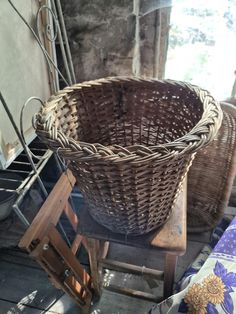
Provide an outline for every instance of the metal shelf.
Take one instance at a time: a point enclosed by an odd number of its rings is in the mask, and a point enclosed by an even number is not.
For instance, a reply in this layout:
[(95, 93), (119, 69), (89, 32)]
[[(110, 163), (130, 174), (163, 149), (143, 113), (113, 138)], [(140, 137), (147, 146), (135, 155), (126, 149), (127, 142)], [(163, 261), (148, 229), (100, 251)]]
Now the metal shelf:
[[(0, 192), (6, 192), (10, 195), (14, 194), (16, 195), (16, 199), (13, 205), (13, 209), (22, 222), (24, 224), (28, 226), (29, 222), (22, 212), (19, 207), (21, 204), (26, 194), (32, 186), (40, 174), (42, 170), (53, 153), (50, 151), (36, 138), (29, 146), (30, 150), (34, 153), (37, 158), (32, 157), (35, 164), (36, 171), (32, 169), (32, 167), (28, 160), (27, 154), (23, 151), (11, 164), (8, 168), (4, 170), (0, 170)], [(12, 187), (10, 189), (5, 187), (9, 186), (9, 182)], [(21, 179), (15, 178), (16, 173)]]

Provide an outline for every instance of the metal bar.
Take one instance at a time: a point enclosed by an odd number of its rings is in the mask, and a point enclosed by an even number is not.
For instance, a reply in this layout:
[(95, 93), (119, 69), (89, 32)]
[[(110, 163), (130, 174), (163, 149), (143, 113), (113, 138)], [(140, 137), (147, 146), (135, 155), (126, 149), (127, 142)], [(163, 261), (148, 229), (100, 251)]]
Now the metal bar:
[(31, 151), (40, 151), (45, 152), (48, 150), (46, 149), (34, 148), (30, 148)]
[(31, 163), (23, 162), (14, 160), (12, 163), (13, 164), (26, 165), (31, 165)]
[(70, 70), (72, 78), (72, 83), (74, 84), (76, 83), (76, 79), (74, 69), (71, 53), (67, 34), (64, 20), (61, 5), (60, 0), (56, 0), (57, 9), (58, 9), (59, 20), (61, 24), (62, 32), (65, 41), (65, 45), (68, 58)]
[[(41, 162), (40, 166), (37, 170), (37, 171), (31, 178), (24, 187), (24, 189), (21, 189), (21, 192), (14, 205), (13, 204), (13, 209), (24, 225), (29, 226), (29, 223), (25, 216), (24, 216), (19, 208), (19, 206), (23, 200), (25, 195), (36, 180), (37, 179), (39, 178), (39, 174), (42, 170), (46, 164), (48, 160), (53, 153), (51, 152), (48, 153), (48, 158), (43, 159), (42, 164)], [(60, 221), (59, 221), (58, 225), (62, 233), (66, 240), (68, 245), (71, 246), (71, 243)]]
[(0, 175), (0, 179), (3, 181), (5, 181), (10, 182), (8, 181), (13, 182), (23, 182), (24, 180), (25, 179), (20, 180), (8, 178), (1, 177), (1, 173)]
[(27, 227), (31, 226), (30, 225), (29, 221), (28, 221), (24, 215), (23, 215), (21, 210), (19, 209), (18, 205), (14, 204), (13, 207), (13, 209), (16, 214), (24, 225)]
[[(51, 55), (51, 51), (53, 54), (51, 59), (55, 60), (55, 64), (57, 64), (55, 56), (55, 45), (53, 45), (54, 39), (55, 39), (57, 35), (57, 30), (56, 33), (53, 26), (53, 22), (54, 22), (56, 27), (57, 22), (54, 14), (52, 10), (51, 9), (50, 3), (51, 2), (47, 1), (48, 5), (41, 5), (40, 3), (40, 7), (37, 12), (36, 16), (36, 20), (37, 34), (39, 39), (41, 43), (45, 43), (43, 45), (46, 50), (48, 50), (49, 55)], [(52, 70), (51, 66), (49, 64), (48, 60), (46, 60), (47, 62), (50, 81), (49, 82), (52, 88), (50, 89), (54, 92), (58, 91), (59, 89), (59, 85), (58, 78)], [(42, 39), (44, 40), (42, 41), (40, 37), (41, 31), (39, 24), (40, 20), (42, 24), (45, 28), (45, 35)], [(48, 12), (45, 12), (45, 17), (43, 14), (43, 10), (48, 10)], [(41, 13), (41, 20), (39, 17), (40, 13)], [(50, 38), (48, 35), (50, 31)], [(44, 24), (46, 21), (46, 25)], [(47, 59), (46, 54), (45, 57)]]
[[(7, 114), (18, 137), (21, 144), (22, 145), (27, 156), (30, 164), (32, 168), (35, 173), (34, 179), (38, 181), (40, 187), (45, 197), (49, 196), (40, 177), (32, 157), (29, 153), (27, 147), (26, 143), (25, 143), (9, 109), (0, 91), (0, 99)], [(50, 69), (50, 63), (52, 64), (67, 86), (69, 85), (67, 81), (62, 74), (42, 44), (40, 40), (37, 35), (33, 29), (13, 4), (11, 0), (7, 0), (15, 11), (22, 20), (26, 26), (30, 29), (45, 57), (48, 65)], [(28, 183), (25, 187), (24, 191), (20, 191), (22, 192), (13, 206), (15, 212), (23, 223), (27, 226), (30, 225), (28, 221), (22, 213), (19, 208), (18, 204), (22, 201), (25, 194), (32, 185), (28, 184), (35, 181), (31, 178)], [(59, 226), (67, 241), (69, 245), (71, 245), (63, 227), (59, 221)], [(26, 163), (14, 162), (20, 164), (28, 164)], [(45, 162), (49, 159), (45, 158)], [(70, 82), (71, 84), (71, 77)], [(63, 41), (62, 44), (63, 46)]]
[[(62, 54), (63, 61), (64, 63), (65, 69), (69, 83), (69, 85), (72, 85), (72, 81), (70, 72), (67, 60), (67, 58), (65, 50), (62, 36), (59, 22), (58, 24), (58, 30), (57, 28), (58, 33), (58, 37)], [(52, 8), (55, 15), (58, 21), (58, 17), (56, 8), (54, 0), (51, 0)]]
[[(0, 94), (0, 99), (7, 114), (18, 137), (20, 142), (23, 147), (25, 152), (28, 156), (29, 161), (35, 173), (37, 173), (37, 170), (33, 160), (31, 156), (28, 152), (27, 147), (23, 140), (16, 124), (4, 98), (3, 97), (1, 91)], [(46, 190), (40, 177), (38, 175), (37, 179), (40, 186), (42, 190), (46, 198), (48, 194)]]
[[(36, 175), (35, 176), (36, 179), (37, 173), (35, 175), (35, 171), (33, 170), (29, 171), (31, 172), (27, 172), (28, 175), (17, 189), (18, 193), (19, 191), (23, 192), (22, 191), (30, 180), (31, 180), (32, 176)], [(39, 172), (39, 168), (41, 164), (41, 163), (40, 161), (37, 165), (37, 169), (38, 173), (41, 172), (41, 167), (40, 170)], [(17, 171), (17, 173), (20, 173), (24, 171), (18, 170)], [(44, 159), (43, 158), (42, 156), (42, 163)], [(11, 170), (15, 172), (16, 170)]]
[(2, 191), (12, 193), (16, 193), (16, 190), (9, 189), (3, 188), (0, 187), (0, 191)]
[[(17, 170), (17, 173), (21, 173), (24, 174), (22, 173), (26, 174), (30, 174), (30, 171), (18, 170)], [(15, 173), (16, 171), (16, 170), (11, 169), (7, 168), (7, 169), (2, 171), (6, 172), (10, 172)]]
[(23, 200), (24, 197), (30, 188), (36, 180), (38, 176), (46, 164), (49, 158), (52, 154), (52, 152), (49, 153), (48, 159), (44, 159), (38, 168), (36, 173), (34, 173), (30, 179), (29, 179), (27, 183), (24, 187), (24, 188), (20, 190), (20, 194), (18, 198), (15, 203), (16, 204), (19, 206)]
[[(19, 157), (26, 157), (28, 156), (24, 153), (21, 153)], [(43, 156), (41, 155), (35, 155), (36, 157), (41, 158)]]

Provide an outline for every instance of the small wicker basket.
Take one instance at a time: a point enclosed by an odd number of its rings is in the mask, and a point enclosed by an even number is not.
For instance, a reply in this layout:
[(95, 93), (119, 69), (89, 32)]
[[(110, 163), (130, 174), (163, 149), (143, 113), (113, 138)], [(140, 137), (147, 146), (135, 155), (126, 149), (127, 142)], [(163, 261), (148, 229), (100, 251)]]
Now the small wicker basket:
[(163, 81), (133, 78), (125, 78), (117, 77), (86, 82), (66, 88), (51, 98), (44, 105), (36, 118), (36, 130), (38, 135), (48, 146), (66, 160), (77, 179), (77, 183), (87, 203), (90, 214), (100, 223), (114, 232), (136, 235), (146, 233), (159, 226), (165, 222), (169, 216), (177, 195), (194, 154), (197, 150), (210, 142), (215, 136), (220, 126), (222, 115), (220, 107), (208, 92), (190, 84), (168, 80)]

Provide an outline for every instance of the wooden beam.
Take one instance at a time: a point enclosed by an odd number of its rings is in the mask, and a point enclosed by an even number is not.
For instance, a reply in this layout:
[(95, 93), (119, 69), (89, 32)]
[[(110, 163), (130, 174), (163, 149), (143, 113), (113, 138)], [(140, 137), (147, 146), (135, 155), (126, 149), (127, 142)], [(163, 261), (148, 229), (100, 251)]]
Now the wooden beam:
[(85, 301), (80, 298), (80, 296), (82, 291), (82, 287), (80, 286), (77, 292), (78, 294), (72, 291), (71, 286), (70, 288), (68, 284), (63, 284), (63, 282), (61, 279), (61, 275), (59, 275), (56, 271), (51, 269), (50, 264), (49, 266), (50, 263), (44, 255), (44, 252), (42, 252), (42, 247), (44, 244), (48, 244), (49, 239), (46, 236), (39, 245), (34, 249), (30, 255), (32, 257), (36, 259), (39, 264), (45, 271), (49, 276), (49, 278), (52, 283), (57, 289), (61, 289), (70, 296), (75, 299), (76, 302), (81, 306), (85, 305)]
[(90, 276), (89, 275), (81, 265), (74, 255), (72, 253), (70, 249), (61, 237), (60, 233), (57, 230), (55, 226), (51, 225), (48, 231), (48, 236), (53, 247), (64, 260), (65, 262), (72, 271), (83, 288), (90, 294), (91, 294), (90, 289), (89, 291), (88, 286), (90, 286), (91, 280)]
[(99, 261), (100, 259), (104, 259), (106, 258), (108, 254), (109, 248), (110, 243), (107, 241), (100, 240), (99, 243), (100, 243), (99, 248)]
[(73, 210), (69, 202), (67, 202), (66, 206), (65, 204), (64, 212), (66, 215), (71, 224), (72, 227), (75, 232), (77, 232), (78, 218), (76, 214)]
[(77, 251), (81, 245), (83, 238), (83, 236), (79, 234), (77, 234), (72, 244), (71, 249), (72, 253), (75, 255)]
[(112, 270), (116, 270), (114, 271), (129, 273), (137, 275), (142, 275), (149, 276), (156, 279), (161, 280), (165, 279), (164, 278), (164, 272), (162, 271), (152, 269), (135, 265), (130, 264), (113, 260), (107, 259), (102, 259), (101, 258), (100, 263), (102, 266), (103, 267)]
[(176, 255), (183, 255), (186, 250), (186, 242), (187, 244), (186, 237), (187, 237), (186, 232), (186, 221), (187, 199), (187, 179), (185, 179), (183, 183), (182, 191), (177, 198), (171, 215), (169, 219), (151, 241), (151, 245), (158, 248), (158, 249), (162, 249), (166, 252), (179, 253)]
[(60, 277), (63, 272), (64, 274), (65, 269), (65, 265), (63, 265), (60, 259), (53, 250), (49, 243), (49, 239), (46, 235), (40, 242), (34, 250), (30, 253), (30, 257), (34, 259), (43, 261), (51, 271)]
[(163, 293), (164, 295), (164, 299), (165, 299), (172, 295), (173, 291), (173, 286), (175, 278), (175, 273), (178, 257), (179, 256), (168, 254), (167, 253), (165, 257), (164, 282), (164, 289)]
[(87, 238), (87, 244), (89, 257), (90, 269), (92, 278), (92, 282), (94, 290), (96, 295), (99, 296), (101, 295), (101, 284), (102, 286), (100, 275), (99, 273), (98, 256), (99, 240), (94, 239), (90, 238)]
[(156, 25), (154, 43), (154, 52), (153, 73), (154, 77), (160, 79), (164, 79), (165, 75), (165, 68), (168, 50), (168, 46), (170, 23), (170, 19), (171, 7), (164, 7), (157, 10), (155, 20), (156, 18)]

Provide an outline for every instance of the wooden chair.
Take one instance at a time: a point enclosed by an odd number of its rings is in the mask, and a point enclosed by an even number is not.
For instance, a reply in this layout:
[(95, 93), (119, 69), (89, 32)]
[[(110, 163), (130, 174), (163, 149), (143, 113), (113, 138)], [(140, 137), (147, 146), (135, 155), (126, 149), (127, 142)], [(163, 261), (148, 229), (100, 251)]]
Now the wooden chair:
[[(169, 297), (172, 293), (173, 286), (175, 275), (176, 264), (179, 255), (183, 255), (186, 250), (186, 181), (183, 187), (183, 192), (180, 193), (170, 218), (165, 225), (156, 231), (145, 235), (132, 237), (114, 233), (105, 228), (94, 221), (89, 214), (85, 206), (79, 211), (79, 218), (78, 231), (87, 241), (90, 264), (91, 275), (95, 292), (99, 297), (101, 293), (102, 283), (103, 279), (101, 275), (101, 269), (104, 268), (117, 271), (126, 272), (139, 275), (146, 275), (164, 281), (164, 298)], [(148, 249), (153, 250), (157, 250), (165, 254), (165, 266), (163, 271), (151, 269), (117, 261), (106, 258), (109, 242), (117, 243), (128, 246)], [(105, 288), (115, 292), (131, 296), (148, 300), (154, 302), (161, 301), (157, 297), (151, 294), (126, 288), (110, 285)]]

